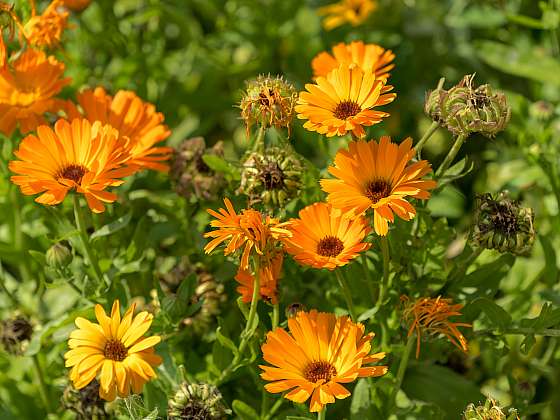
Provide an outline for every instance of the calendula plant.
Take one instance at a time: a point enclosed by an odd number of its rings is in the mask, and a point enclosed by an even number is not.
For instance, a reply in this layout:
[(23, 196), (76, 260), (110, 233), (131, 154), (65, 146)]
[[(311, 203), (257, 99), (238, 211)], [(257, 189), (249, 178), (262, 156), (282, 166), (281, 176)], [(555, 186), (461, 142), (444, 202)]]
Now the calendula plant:
[(560, 365), (560, 299), (557, 249), (560, 245), (560, 176), (558, 137), (560, 133), (560, 2), (435, 0), (396, 2), (381, 0), (302, 1), (216, 0), (185, 2), (181, 0), (25, 0), (0, 3), (0, 302), (0, 418), (121, 419), (415, 419), (419, 420), (557, 418)]

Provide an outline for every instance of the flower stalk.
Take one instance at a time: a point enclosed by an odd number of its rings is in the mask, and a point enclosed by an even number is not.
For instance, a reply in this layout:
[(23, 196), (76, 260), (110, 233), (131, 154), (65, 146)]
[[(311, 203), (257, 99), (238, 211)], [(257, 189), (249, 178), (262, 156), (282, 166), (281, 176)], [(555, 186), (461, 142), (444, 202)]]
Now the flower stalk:
[(389, 410), (392, 410), (396, 403), (396, 398), (397, 394), (401, 387), (409, 360), (412, 349), (414, 345), (415, 339), (415, 335), (411, 334), (408, 338), (402, 357), (400, 361), (397, 373), (395, 384), (389, 402), (390, 405)]
[(352, 318), (352, 320), (357, 321), (357, 315), (354, 308), (353, 302), (349, 285), (345, 277), (340, 268), (335, 270), (334, 270), (340, 287), (341, 287), (343, 293), (348, 307), (349, 312)]
[(325, 420), (326, 418), (326, 414), (327, 408), (325, 405), (322, 410), (317, 413), (317, 419), (320, 420)]
[(386, 290), (388, 286), (389, 274), (389, 270), (390, 256), (389, 245), (388, 241), (387, 236), (380, 236), (380, 246), (382, 251), (383, 265), (383, 275), (379, 290), (378, 300), (377, 303), (377, 307), (380, 308), (383, 303), (385, 296)]
[(468, 136), (464, 134), (457, 135), (457, 137), (453, 145), (449, 151), (441, 165), (438, 168), (435, 174), (438, 178), (444, 175), (446, 171), (449, 167), (455, 158)]
[(51, 412), (50, 399), (49, 400), (47, 389), (39, 359), (37, 354), (32, 355), (33, 364), (35, 368), (39, 383), (39, 390), (40, 396), (43, 401), (43, 403), (47, 412)]

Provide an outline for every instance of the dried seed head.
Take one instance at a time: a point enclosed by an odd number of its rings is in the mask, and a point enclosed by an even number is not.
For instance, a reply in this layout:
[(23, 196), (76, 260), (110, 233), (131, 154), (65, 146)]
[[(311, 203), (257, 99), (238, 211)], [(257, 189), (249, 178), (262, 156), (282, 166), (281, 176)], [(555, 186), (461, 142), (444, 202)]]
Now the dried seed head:
[(168, 418), (171, 420), (218, 420), (225, 419), (232, 412), (226, 406), (219, 391), (215, 386), (207, 384), (191, 384), (184, 382), (179, 387), (174, 397), (168, 403)]
[(531, 251), (536, 235), (533, 224), (534, 214), (532, 209), (521, 207), (520, 203), (509, 198), (508, 192), (502, 192), (495, 199), (489, 194), (480, 195), (476, 199), (476, 209), (472, 240), (474, 246), (490, 249), (495, 249), (501, 252), (509, 252), (515, 255), (526, 255)]
[(0, 340), (6, 352), (15, 355), (19, 355), (23, 354), (29, 341), (31, 338), (33, 331), (33, 327), (27, 318), (18, 314), (17, 316), (4, 320), (0, 322)]
[(248, 137), (252, 125), (257, 124), (266, 128), (273, 126), (277, 128), (286, 127), (290, 132), (290, 126), (294, 113), (294, 109), (297, 98), (297, 93), (294, 87), (280, 76), (274, 77), (261, 75), (255, 80), (247, 82), (247, 86), (240, 103), (241, 113), (241, 117), (245, 121)]
[(467, 135), (477, 132), (489, 137), (493, 137), (499, 132), (505, 129), (510, 119), (511, 110), (507, 103), (505, 95), (501, 92), (493, 90), (490, 85), (486, 84), (475, 88), (473, 82), (474, 74), (465, 76), (460, 83), (448, 90), (441, 88), (427, 93), (425, 104), (425, 112), (430, 118), (449, 130), (455, 135)]
[(75, 413), (77, 420), (105, 420), (111, 418), (105, 407), (105, 401), (100, 398), (99, 393), (99, 382), (95, 379), (83, 388), (77, 391), (70, 383), (65, 389), (62, 398), (62, 404), (64, 408)]
[(488, 398), (484, 404), (476, 405), (471, 403), (467, 407), (463, 414), (463, 420), (519, 420), (517, 410), (511, 408), (506, 412), (494, 399)]
[(211, 155), (223, 157), (223, 147), (220, 141), (210, 148), (206, 148), (206, 143), (202, 137), (196, 137), (182, 142), (179, 147), (175, 150), (173, 162), (171, 166), (170, 175), (172, 181), (176, 192), (187, 199), (210, 201), (216, 200), (227, 184), (223, 174), (214, 171), (206, 165), (203, 159), (203, 155)]
[(237, 192), (248, 196), (250, 205), (261, 203), (272, 209), (282, 208), (290, 200), (294, 198), (299, 194), (301, 189), (304, 165), (303, 161), (297, 153), (289, 148), (269, 147), (264, 153), (250, 152), (246, 157), (243, 164), (240, 187)]

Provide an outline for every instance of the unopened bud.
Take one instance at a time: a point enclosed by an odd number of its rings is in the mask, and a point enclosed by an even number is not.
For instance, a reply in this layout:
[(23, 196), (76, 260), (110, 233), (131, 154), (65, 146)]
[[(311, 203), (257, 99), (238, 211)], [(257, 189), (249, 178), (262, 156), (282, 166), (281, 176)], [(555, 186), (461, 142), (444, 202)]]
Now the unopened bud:
[(69, 248), (62, 243), (58, 242), (51, 246), (47, 251), (45, 256), (47, 265), (52, 268), (62, 269), (66, 267), (71, 263), (72, 259), (72, 254)]

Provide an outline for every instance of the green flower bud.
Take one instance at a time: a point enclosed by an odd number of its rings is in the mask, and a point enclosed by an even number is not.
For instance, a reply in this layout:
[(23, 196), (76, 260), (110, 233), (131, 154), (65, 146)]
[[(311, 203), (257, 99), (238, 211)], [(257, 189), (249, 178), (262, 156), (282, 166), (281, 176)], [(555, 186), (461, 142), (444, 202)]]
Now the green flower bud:
[(47, 250), (46, 255), (46, 262), (48, 266), (52, 268), (61, 269), (67, 267), (71, 263), (72, 259), (72, 254), (69, 248), (62, 243), (58, 242), (53, 245)]
[(251, 125), (256, 124), (266, 128), (273, 126), (277, 128), (286, 127), (290, 132), (290, 126), (294, 113), (294, 109), (297, 98), (297, 93), (294, 87), (280, 76), (275, 77), (261, 75), (255, 80), (247, 82), (247, 86), (240, 104), (242, 118), (245, 122), (249, 137)]
[(519, 420), (516, 409), (510, 409), (505, 415), (504, 409), (500, 407), (496, 401), (489, 397), (483, 405), (479, 405), (469, 404), (463, 414), (463, 420)]
[(168, 403), (168, 418), (171, 420), (193, 420), (197, 419), (214, 420), (220, 420), (225, 418), (232, 412), (226, 406), (222, 399), (222, 395), (215, 386), (207, 384), (190, 384), (185, 382), (180, 385), (174, 397)]
[(0, 341), (6, 352), (15, 355), (20, 355), (24, 353), (33, 333), (33, 328), (28, 319), (19, 315), (14, 317), (3, 320), (0, 323)]
[(217, 199), (227, 184), (223, 174), (214, 171), (207, 166), (203, 159), (203, 155), (212, 155), (223, 157), (223, 147), (221, 142), (216, 143), (213, 147), (207, 148), (203, 137), (196, 137), (182, 142), (179, 147), (175, 150), (174, 157), (170, 172), (170, 177), (174, 185), (175, 192), (188, 200), (192, 198), (198, 200), (211, 201)]
[(251, 204), (262, 202), (271, 209), (282, 208), (290, 200), (296, 197), (300, 192), (302, 185), (302, 179), (304, 167), (303, 161), (298, 154), (289, 148), (270, 147), (263, 153), (251, 152), (246, 155), (243, 165), (240, 186), (237, 192), (247, 195)]
[(507, 103), (505, 95), (501, 92), (494, 92), (488, 84), (475, 88), (473, 84), (474, 75), (466, 75), (461, 82), (447, 91), (443, 89), (437, 89), (427, 94), (425, 105), (425, 112), (430, 118), (449, 130), (455, 135), (463, 135), (467, 136), (472, 133), (478, 132), (488, 137), (493, 137), (507, 126), (510, 118), (511, 110)]
[(474, 246), (490, 249), (495, 249), (502, 253), (509, 252), (516, 255), (527, 255), (532, 248), (536, 234), (533, 224), (534, 216), (532, 209), (521, 207), (519, 203), (510, 199), (507, 192), (502, 192), (495, 199), (489, 194), (481, 195), (476, 198), (476, 209), (472, 240)]
[(554, 106), (550, 103), (542, 100), (531, 104), (529, 108), (529, 115), (533, 118), (539, 121), (547, 121), (553, 116), (554, 112)]
[(106, 409), (105, 401), (100, 398), (99, 393), (99, 382), (95, 379), (83, 388), (77, 391), (70, 383), (65, 389), (62, 398), (62, 404), (64, 408), (75, 413), (77, 420), (103, 420), (111, 418)]

